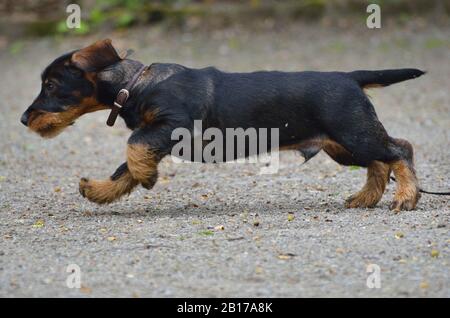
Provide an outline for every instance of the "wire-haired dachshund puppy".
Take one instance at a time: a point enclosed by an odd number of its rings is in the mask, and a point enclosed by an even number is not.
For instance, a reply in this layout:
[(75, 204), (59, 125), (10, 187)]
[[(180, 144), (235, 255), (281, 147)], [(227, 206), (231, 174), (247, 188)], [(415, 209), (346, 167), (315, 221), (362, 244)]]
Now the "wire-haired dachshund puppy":
[(170, 153), (177, 141), (171, 139), (172, 130), (182, 127), (193, 131), (194, 120), (202, 120), (203, 128), (216, 127), (222, 131), (228, 128), (279, 128), (279, 149), (298, 149), (308, 160), (322, 149), (339, 164), (367, 167), (367, 182), (361, 190), (347, 199), (346, 206), (350, 208), (373, 207), (380, 201), (392, 171), (397, 181), (397, 188), (390, 208), (396, 211), (414, 209), (419, 199), (419, 187), (413, 163), (413, 148), (408, 141), (389, 136), (377, 116), (373, 106), (363, 89), (378, 86), (385, 86), (417, 77), (425, 73), (417, 69), (341, 72), (292, 72), (262, 71), (250, 73), (226, 73), (212, 67), (194, 69), (175, 64), (163, 64), (155, 63), (146, 68), (138, 61), (132, 60), (118, 54), (109, 39), (105, 39), (85, 48), (65, 54), (51, 63), (42, 74), (42, 88), (40, 94), (21, 117), (21, 122), (43, 137), (54, 137), (83, 114), (100, 110), (112, 110), (109, 121), (110, 126), (118, 113), (133, 132), (128, 140), (126, 161), (107, 180), (94, 180), (82, 178), (79, 185), (80, 193), (89, 200), (101, 204), (112, 202), (129, 193), (138, 185), (151, 189), (157, 181), (157, 166), (161, 159)]

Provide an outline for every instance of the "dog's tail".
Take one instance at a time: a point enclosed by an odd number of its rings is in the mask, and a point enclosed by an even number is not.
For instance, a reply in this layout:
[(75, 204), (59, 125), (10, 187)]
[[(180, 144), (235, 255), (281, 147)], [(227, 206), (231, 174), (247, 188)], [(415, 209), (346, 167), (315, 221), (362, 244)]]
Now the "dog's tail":
[(381, 87), (387, 86), (396, 83), (411, 79), (417, 78), (426, 73), (418, 69), (393, 69), (391, 70), (380, 70), (374, 71), (360, 70), (347, 73), (347, 75), (356, 81), (362, 88)]

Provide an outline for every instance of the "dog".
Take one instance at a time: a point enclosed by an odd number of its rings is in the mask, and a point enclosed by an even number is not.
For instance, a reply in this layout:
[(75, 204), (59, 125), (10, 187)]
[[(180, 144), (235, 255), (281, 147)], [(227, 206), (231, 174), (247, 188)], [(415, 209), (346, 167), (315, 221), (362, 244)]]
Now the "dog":
[[(172, 130), (182, 127), (192, 131), (194, 120), (202, 120), (204, 128), (215, 127), (223, 131), (228, 127), (279, 128), (279, 150), (297, 150), (308, 160), (322, 150), (341, 165), (353, 165), (367, 168), (367, 181), (361, 190), (346, 200), (346, 208), (372, 208), (380, 201), (392, 172), (397, 180), (397, 188), (390, 209), (395, 211), (415, 209), (420, 196), (418, 182), (414, 168), (413, 149), (409, 141), (389, 136), (376, 114), (374, 107), (365, 93), (365, 89), (385, 86), (422, 76), (424, 72), (417, 69), (402, 69), (371, 71), (335, 72), (293, 72), (261, 71), (249, 73), (225, 73), (213, 67), (195, 69), (176, 64), (153, 63), (148, 67), (117, 52), (108, 38), (84, 48), (60, 56), (42, 72), (42, 87), (38, 96), (21, 117), (21, 122), (43, 137), (54, 137), (84, 114), (100, 110), (112, 110), (107, 124), (112, 125), (117, 115), (121, 116), (132, 133), (128, 140), (126, 161), (106, 180), (81, 179), (79, 185), (81, 195), (91, 201), (100, 204), (110, 203), (129, 193), (139, 185), (151, 190), (157, 180), (157, 167), (160, 160), (170, 153), (176, 142), (171, 137)], [(249, 155), (248, 144), (244, 155)]]

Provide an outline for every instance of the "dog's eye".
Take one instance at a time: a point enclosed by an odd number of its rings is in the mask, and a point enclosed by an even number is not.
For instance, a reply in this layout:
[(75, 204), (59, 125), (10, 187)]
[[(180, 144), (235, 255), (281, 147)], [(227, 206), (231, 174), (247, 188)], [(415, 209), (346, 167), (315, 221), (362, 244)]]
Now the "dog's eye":
[(57, 87), (51, 82), (47, 82), (45, 85), (46, 90), (50, 92), (54, 90)]

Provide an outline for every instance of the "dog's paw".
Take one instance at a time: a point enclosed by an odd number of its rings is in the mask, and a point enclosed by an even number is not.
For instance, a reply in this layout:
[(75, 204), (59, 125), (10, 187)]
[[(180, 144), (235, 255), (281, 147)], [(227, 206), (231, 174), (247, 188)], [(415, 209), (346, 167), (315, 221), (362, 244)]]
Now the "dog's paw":
[(90, 180), (86, 178), (81, 178), (79, 185), (79, 191), (82, 196), (92, 202), (99, 204), (103, 204), (110, 203), (118, 198), (111, 193), (109, 185), (112, 182), (109, 180)]
[(370, 192), (368, 191), (361, 191), (357, 193), (353, 195), (352, 195), (346, 199), (345, 206), (347, 208), (372, 208), (376, 206), (380, 199), (381, 198), (379, 194)]
[(396, 194), (393, 201), (390, 205), (390, 210), (397, 213), (403, 210), (409, 211), (415, 209), (418, 202), (421, 196), (418, 188), (416, 187), (414, 192)]
[(415, 203), (411, 200), (400, 201), (394, 200), (390, 205), (389, 207), (392, 211), (397, 213), (401, 211), (402, 210), (408, 210), (406, 211), (413, 210), (415, 207)]
[(80, 192), (81, 196), (86, 197), (86, 191), (88, 190), (89, 186), (89, 180), (86, 178), (81, 178), (79, 182), (79, 194)]

